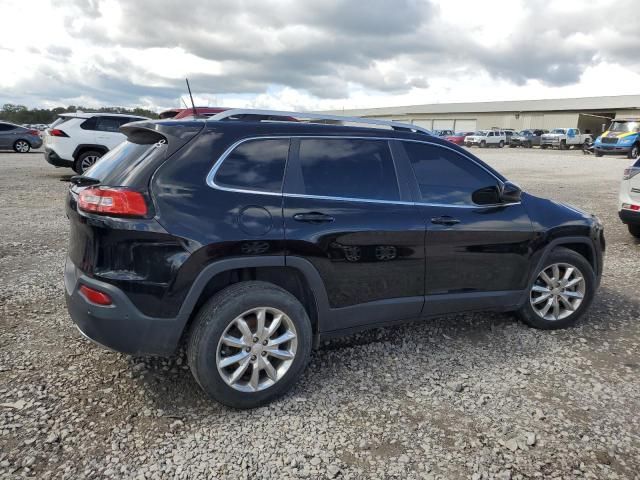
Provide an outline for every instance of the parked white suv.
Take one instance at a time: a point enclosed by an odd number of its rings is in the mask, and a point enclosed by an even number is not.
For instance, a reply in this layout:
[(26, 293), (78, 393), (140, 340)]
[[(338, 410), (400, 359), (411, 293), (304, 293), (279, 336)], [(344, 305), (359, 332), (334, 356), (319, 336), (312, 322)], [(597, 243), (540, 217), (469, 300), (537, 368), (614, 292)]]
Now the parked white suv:
[(94, 164), (100, 157), (127, 138), (118, 130), (122, 124), (148, 119), (140, 116), (105, 113), (83, 113), (77, 112), (63, 114), (46, 130), (44, 136), (45, 158), (48, 163), (57, 167), (67, 167), (72, 168), (80, 175)]
[(592, 144), (592, 136), (589, 134), (582, 134), (579, 128), (556, 128), (547, 133), (543, 134), (541, 137), (540, 145), (543, 150), (549, 147), (563, 150), (572, 146), (579, 147)]
[(464, 138), (464, 145), (468, 147), (476, 145), (482, 148), (489, 146), (495, 146), (502, 148), (507, 142), (507, 137), (504, 131), (500, 130), (480, 130), (471, 135)]
[(619, 196), (619, 215), (622, 222), (626, 224), (630, 233), (635, 237), (640, 238), (640, 157), (629, 167), (624, 170), (623, 178), (621, 185)]

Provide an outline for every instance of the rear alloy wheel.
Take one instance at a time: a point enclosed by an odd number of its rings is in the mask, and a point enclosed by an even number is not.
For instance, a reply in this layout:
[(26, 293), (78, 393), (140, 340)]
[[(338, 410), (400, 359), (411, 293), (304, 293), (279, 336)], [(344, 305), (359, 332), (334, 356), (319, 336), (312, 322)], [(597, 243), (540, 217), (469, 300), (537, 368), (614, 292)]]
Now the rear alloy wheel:
[(15, 152), (20, 153), (27, 153), (30, 151), (31, 147), (29, 143), (27, 141), (23, 140), (19, 140), (15, 142), (13, 147)]
[(640, 145), (638, 144), (634, 144), (630, 150), (627, 156), (631, 159), (635, 159), (639, 157), (640, 155)]
[(485, 148), (486, 146), (486, 141), (482, 140), (484, 141), (481, 141), (479, 147), (481, 148)]
[(219, 402), (228, 406), (242, 409), (259, 407), (272, 401), (287, 392), (301, 375), (310, 357), (312, 333), (310, 320), (304, 308), (294, 296), (273, 284), (257, 281), (248, 281), (231, 285), (215, 295), (201, 308), (196, 317), (189, 337), (187, 353), (190, 367), (195, 379), (209, 396)]
[(101, 157), (103, 153), (96, 151), (88, 151), (81, 154), (76, 161), (74, 165), (74, 170), (80, 175), (81, 175), (94, 165)]
[(505, 146), (505, 142), (501, 140), (498, 145), (499, 148), (503, 148)]
[(556, 329), (568, 327), (576, 322), (583, 314), (593, 298), (595, 285), (595, 277), (591, 266), (584, 257), (571, 250), (563, 248), (557, 248), (549, 256), (530, 287), (528, 300), (520, 310), (520, 314), (525, 323), (536, 328), (545, 329)]

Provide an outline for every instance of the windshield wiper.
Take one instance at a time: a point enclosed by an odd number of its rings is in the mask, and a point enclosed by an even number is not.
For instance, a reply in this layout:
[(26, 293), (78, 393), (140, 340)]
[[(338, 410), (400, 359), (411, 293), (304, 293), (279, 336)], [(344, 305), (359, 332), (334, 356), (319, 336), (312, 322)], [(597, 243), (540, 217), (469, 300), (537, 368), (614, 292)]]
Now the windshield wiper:
[(75, 185), (81, 187), (99, 184), (100, 180), (90, 177), (82, 175), (75, 175), (70, 178), (70, 182)]

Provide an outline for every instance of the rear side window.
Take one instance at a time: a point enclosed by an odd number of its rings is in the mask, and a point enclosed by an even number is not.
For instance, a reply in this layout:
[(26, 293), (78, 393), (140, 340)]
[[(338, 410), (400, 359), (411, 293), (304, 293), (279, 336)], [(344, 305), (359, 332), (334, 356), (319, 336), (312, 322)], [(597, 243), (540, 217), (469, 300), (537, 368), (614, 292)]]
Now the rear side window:
[(388, 143), (382, 140), (338, 139), (301, 139), (299, 154), (303, 192), (295, 192), (309, 195), (361, 199), (386, 200), (399, 200), (400, 194), (394, 166)]
[(217, 185), (224, 187), (263, 192), (281, 193), (285, 166), (289, 149), (289, 139), (257, 139), (247, 141), (239, 145), (224, 159), (222, 164), (217, 170), (214, 181)]
[(110, 132), (119, 132), (119, 127), (132, 121), (136, 121), (138, 120), (125, 117), (94, 116), (84, 121), (81, 125), (81, 129), (88, 130)]
[(108, 152), (92, 167), (84, 173), (84, 176), (94, 178), (107, 185), (124, 186), (129, 183), (129, 179), (135, 170), (142, 164), (166, 155), (167, 146), (166, 141), (160, 142), (153, 144), (140, 144), (126, 141), (121, 143), (113, 149)]
[(10, 124), (6, 124), (0, 123), (0, 132), (8, 131), (12, 130), (16, 128), (15, 126)]
[(493, 176), (467, 158), (449, 149), (433, 145), (411, 142), (403, 142), (406, 151), (418, 183), (422, 200), (427, 203), (462, 205), (474, 204), (472, 197), (473, 192), (485, 188), (497, 186), (498, 182)]

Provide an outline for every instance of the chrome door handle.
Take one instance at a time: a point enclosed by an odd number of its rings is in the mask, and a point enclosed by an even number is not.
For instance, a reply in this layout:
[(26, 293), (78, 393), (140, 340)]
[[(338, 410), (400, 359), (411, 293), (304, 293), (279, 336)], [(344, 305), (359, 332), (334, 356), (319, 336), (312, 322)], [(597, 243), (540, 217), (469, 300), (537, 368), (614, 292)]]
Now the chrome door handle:
[(309, 212), (305, 213), (298, 213), (293, 216), (294, 220), (301, 222), (312, 223), (328, 223), (334, 221), (334, 217), (318, 212)]
[(450, 226), (460, 223), (460, 220), (450, 216), (442, 216), (440, 217), (435, 217), (431, 219), (431, 223), (434, 224)]

